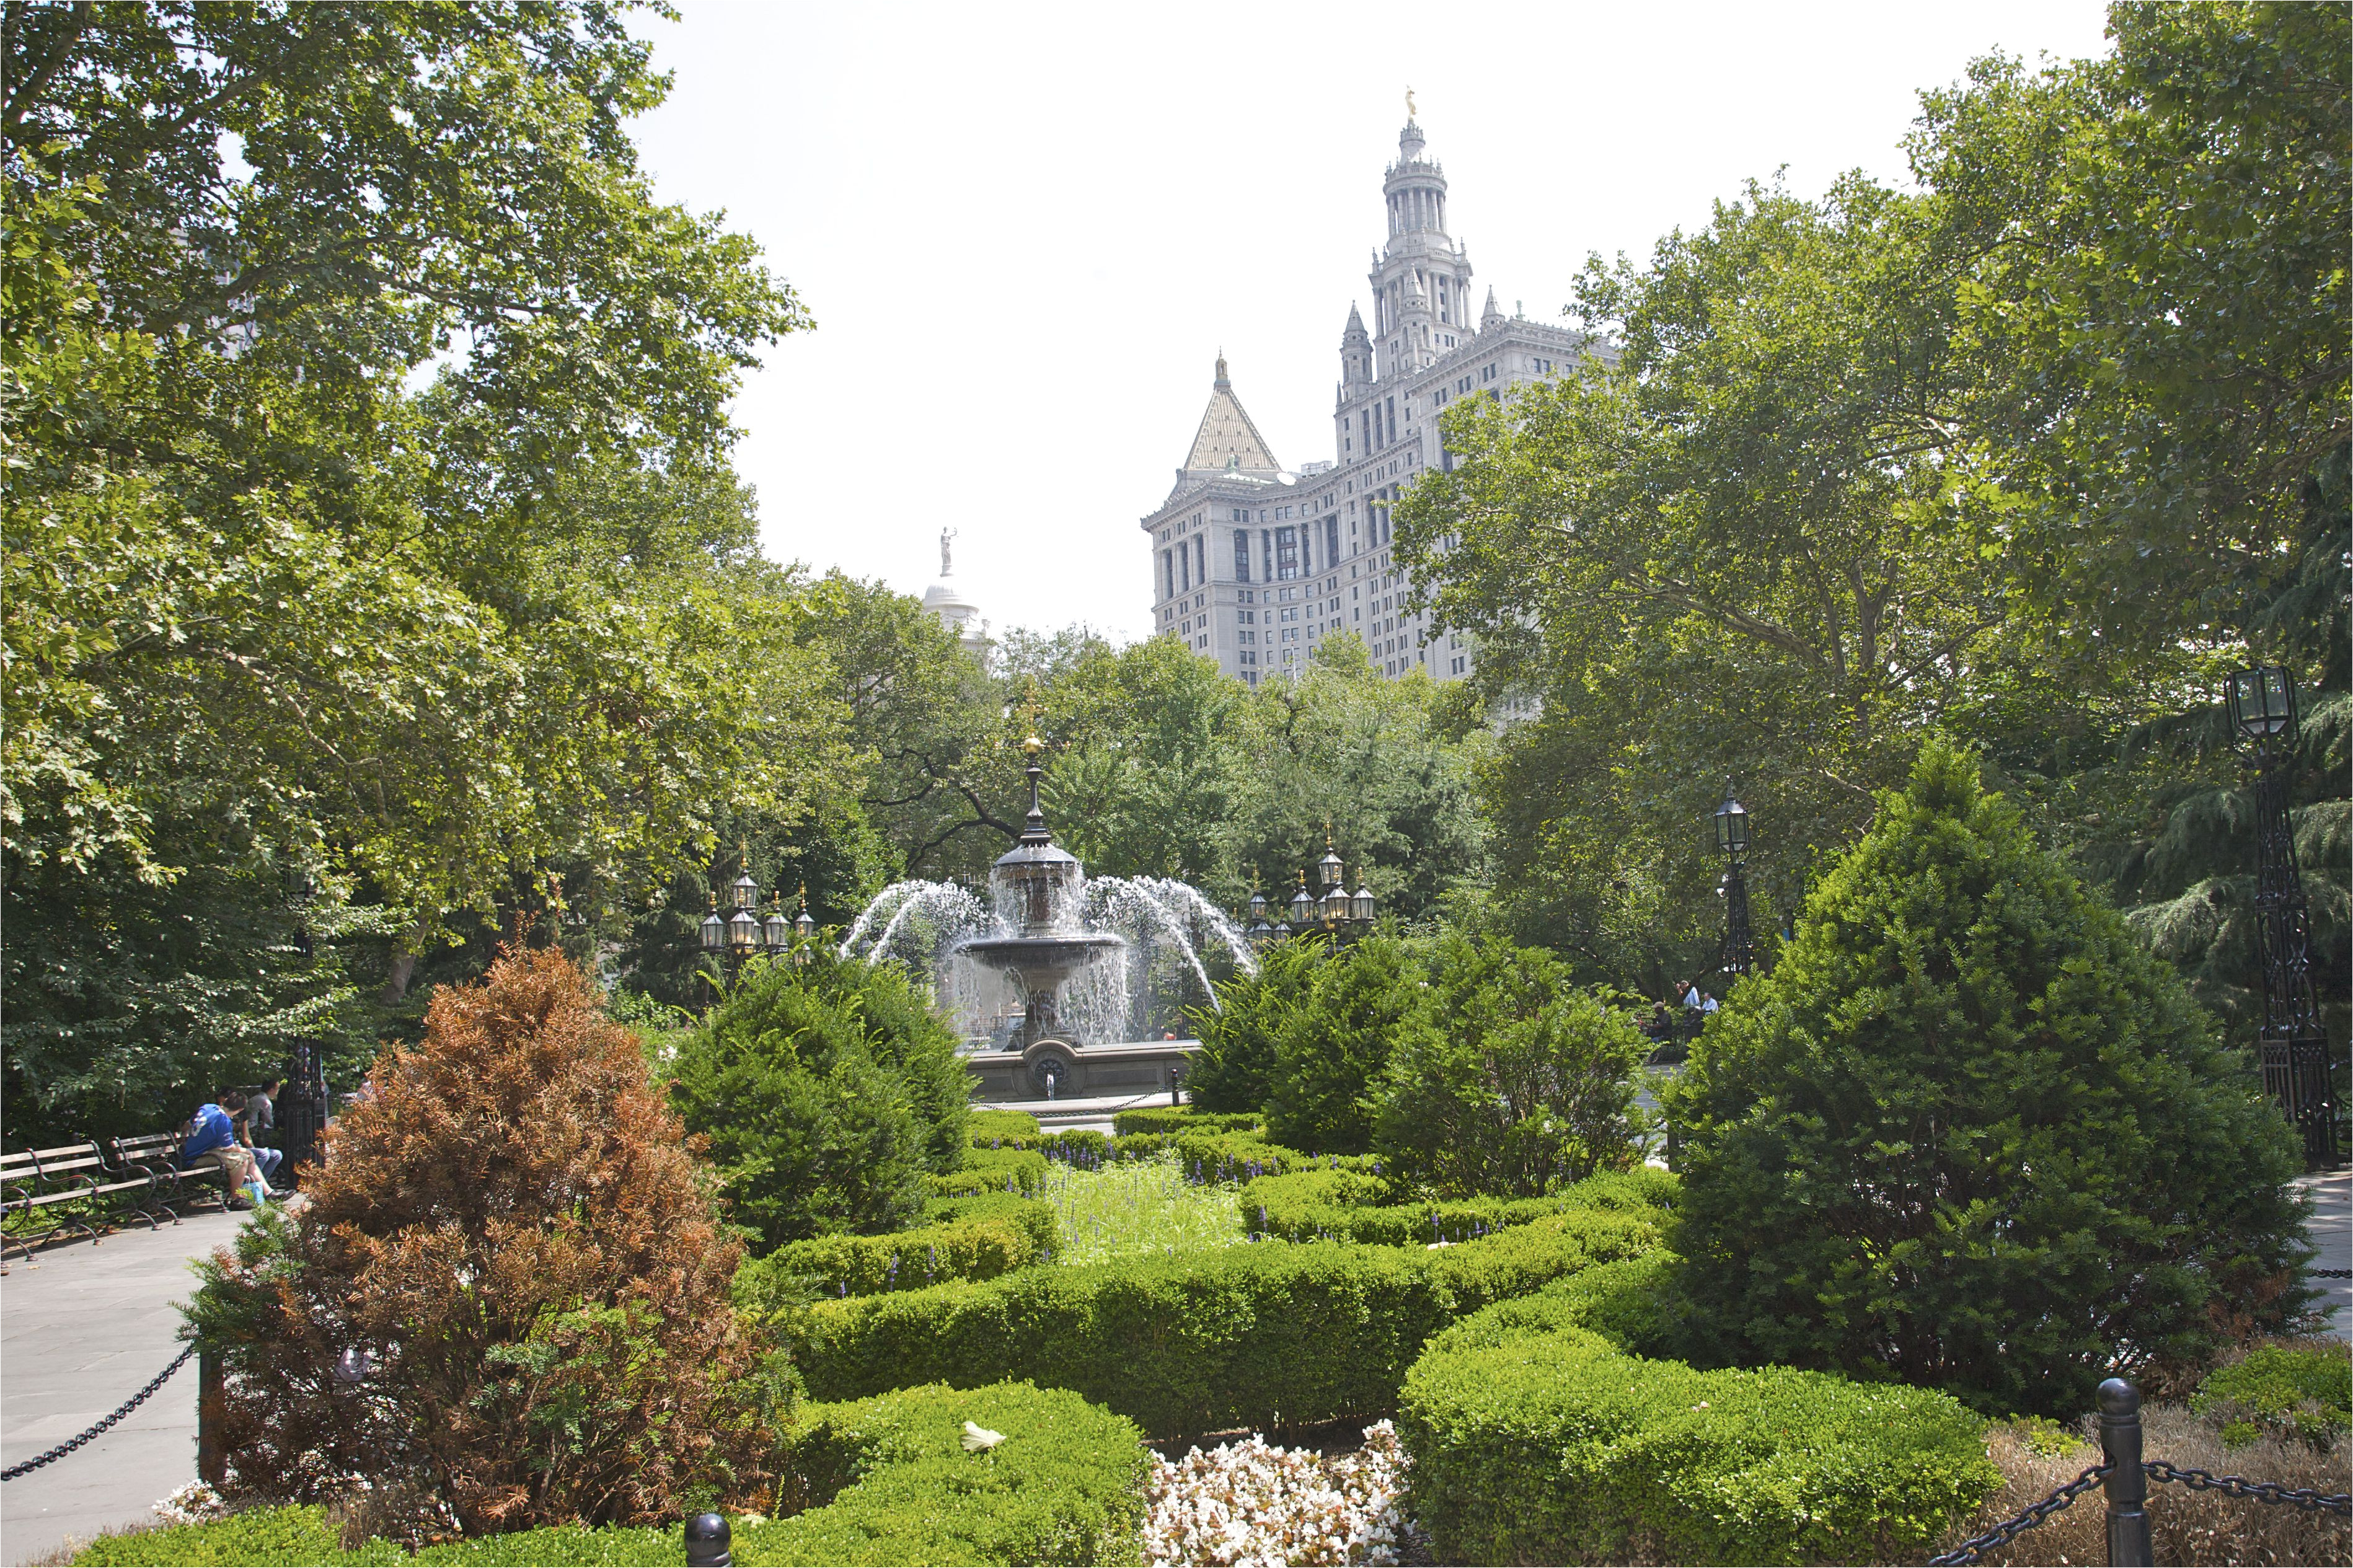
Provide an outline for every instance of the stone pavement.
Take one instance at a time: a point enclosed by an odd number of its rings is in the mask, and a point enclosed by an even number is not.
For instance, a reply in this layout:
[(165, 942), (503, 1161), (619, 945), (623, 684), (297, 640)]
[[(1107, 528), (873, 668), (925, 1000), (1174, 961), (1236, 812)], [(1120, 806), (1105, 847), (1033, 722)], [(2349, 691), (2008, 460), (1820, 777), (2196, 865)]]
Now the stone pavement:
[[(29, 1458), (85, 1430), (142, 1388), (179, 1353), (177, 1310), (195, 1287), (188, 1261), (228, 1242), (246, 1217), (238, 1213), (191, 1215), (176, 1226), (121, 1231), (97, 1245), (72, 1242), (9, 1263), (0, 1284), (0, 1468)], [(195, 1479), (196, 1365), (192, 1360), (126, 1419), (89, 1445), (17, 1479), (0, 1484), (0, 1563), (20, 1565), (55, 1551), (70, 1536), (85, 1542), (107, 1527), (154, 1522), (152, 1504)]]

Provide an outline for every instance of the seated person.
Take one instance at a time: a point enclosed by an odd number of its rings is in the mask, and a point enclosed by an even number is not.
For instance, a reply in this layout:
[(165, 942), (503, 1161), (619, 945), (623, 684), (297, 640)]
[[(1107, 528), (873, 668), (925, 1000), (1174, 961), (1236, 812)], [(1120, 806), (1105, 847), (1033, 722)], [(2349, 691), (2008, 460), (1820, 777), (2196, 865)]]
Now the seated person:
[(256, 1106), (267, 1106), (269, 1101), (266, 1096), (248, 1098), (245, 1109), (233, 1116), (232, 1122), (236, 1142), (254, 1162), (267, 1190), (276, 1196), (281, 1190), (275, 1180), (275, 1174), (283, 1158), (283, 1151), (276, 1148), (258, 1145), (253, 1142), (253, 1133), (260, 1124), (256, 1113)]
[(185, 1170), (211, 1164), (228, 1175), (233, 1194), (255, 1179), (255, 1165), (248, 1151), (239, 1143), (232, 1117), (245, 1109), (245, 1096), (232, 1089), (222, 1094), (219, 1102), (208, 1102), (200, 1107), (188, 1124), (187, 1135), (176, 1163)]

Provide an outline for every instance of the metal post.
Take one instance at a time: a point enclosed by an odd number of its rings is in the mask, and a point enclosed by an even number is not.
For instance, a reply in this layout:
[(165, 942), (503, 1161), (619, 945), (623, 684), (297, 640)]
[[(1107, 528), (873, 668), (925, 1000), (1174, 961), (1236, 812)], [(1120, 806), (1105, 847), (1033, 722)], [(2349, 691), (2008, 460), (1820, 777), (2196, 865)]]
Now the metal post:
[(732, 1568), (730, 1524), (723, 1516), (715, 1512), (706, 1512), (688, 1518), (684, 1526), (685, 1560), (689, 1568)]
[(2147, 1478), (2143, 1467), (2143, 1431), (2140, 1416), (2140, 1393), (2133, 1384), (2114, 1377), (2102, 1383), (2097, 1393), (2099, 1432), (2104, 1458), (2111, 1468), (2102, 1480), (2106, 1504), (2106, 1533), (2110, 1565), (2147, 1568), (2153, 1563), (2150, 1530), (2146, 1510)]
[(320, 1045), (311, 1039), (296, 1041), (287, 1073), (287, 1082), (276, 1111), (281, 1123), (287, 1183), (294, 1184), (301, 1167), (317, 1161), (319, 1138), (327, 1122), (329, 1107)]
[(227, 1487), (226, 1460), (221, 1434), (225, 1400), (221, 1363), (217, 1351), (203, 1347), (198, 1352), (197, 1468), (199, 1479), (217, 1492)]
[(1744, 857), (1736, 853), (1728, 858), (1724, 886), (1726, 926), (1721, 969), (1730, 981), (1748, 973), (1754, 968), (1754, 946), (1748, 899), (1745, 882)]
[(2290, 784), (2298, 731), (2292, 681), (2281, 674), (2285, 710), (2276, 731), (2257, 734), (2242, 729), (2242, 737), (2252, 743), (2256, 777), (2254, 801), (2259, 846), (2259, 872), (2255, 899), (2256, 931), (2265, 1003), (2258, 1055), (2265, 1089), (2301, 1134), (2308, 1166), (2332, 1169), (2341, 1159), (2327, 1047), (2310, 973), (2308, 902), (2302, 883), (2290, 811)]

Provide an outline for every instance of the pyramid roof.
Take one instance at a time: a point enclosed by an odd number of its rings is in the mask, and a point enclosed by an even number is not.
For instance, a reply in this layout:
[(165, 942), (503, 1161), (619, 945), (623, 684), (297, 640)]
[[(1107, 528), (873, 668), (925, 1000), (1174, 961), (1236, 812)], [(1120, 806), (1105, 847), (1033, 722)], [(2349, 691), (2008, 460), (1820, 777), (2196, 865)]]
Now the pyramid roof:
[(1273, 474), (1281, 468), (1259, 431), (1232, 392), (1223, 355), (1219, 356), (1215, 385), (1184, 468), (1187, 473), (1239, 470), (1244, 473)]

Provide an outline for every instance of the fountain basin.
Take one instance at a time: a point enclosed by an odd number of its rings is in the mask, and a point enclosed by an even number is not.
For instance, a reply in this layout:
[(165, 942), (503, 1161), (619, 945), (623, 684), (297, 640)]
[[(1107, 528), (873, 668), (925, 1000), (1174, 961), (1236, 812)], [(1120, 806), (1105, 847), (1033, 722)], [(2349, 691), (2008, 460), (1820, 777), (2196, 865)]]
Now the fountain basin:
[(978, 938), (966, 942), (955, 950), (983, 966), (1008, 974), (1026, 994), (1055, 989), (1114, 950), (1126, 944), (1115, 934), (1078, 933), (1070, 935)]
[(990, 1051), (964, 1058), (973, 1079), (972, 1097), (977, 1101), (1041, 1101), (1114, 1096), (1143, 1098), (1165, 1095), (1181, 1080), (1199, 1043), (1190, 1039), (1082, 1046), (1052, 1037), (1039, 1040), (1019, 1051)]

